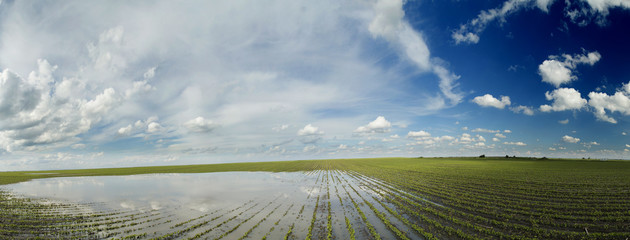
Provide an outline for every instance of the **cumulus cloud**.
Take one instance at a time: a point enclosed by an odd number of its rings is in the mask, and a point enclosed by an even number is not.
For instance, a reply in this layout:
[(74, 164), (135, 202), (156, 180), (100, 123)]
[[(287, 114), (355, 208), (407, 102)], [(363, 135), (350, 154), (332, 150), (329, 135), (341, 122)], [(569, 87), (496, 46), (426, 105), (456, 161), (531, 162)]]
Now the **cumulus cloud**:
[(307, 124), (305, 127), (299, 130), (298, 129), (297, 135), (300, 136), (308, 136), (319, 135), (323, 135), (324, 133), (324, 132), (319, 130), (319, 128), (314, 126), (311, 124)]
[(501, 140), (495, 137), (494, 138), (493, 136), (492, 141), (497, 142), (499, 142)]
[(412, 138), (418, 138), (431, 137), (431, 134), (427, 132), (420, 130), (422, 131), (412, 131), (408, 132), (407, 137)]
[(562, 139), (564, 142), (571, 143), (576, 143), (580, 141), (580, 140), (581, 139), (570, 136), (566, 135), (562, 137)]
[(521, 113), (530, 116), (534, 115), (534, 111), (532, 107), (519, 105), (520, 106), (512, 107), (509, 109), (515, 113)]
[(477, 135), (473, 137), (472, 135), (465, 133), (463, 133), (456, 141), (463, 144), (466, 144), (474, 142), (484, 142), (486, 141), (484, 137), (479, 135)]
[(460, 27), (452, 33), (451, 37), (455, 40), (456, 44), (466, 43), (471, 44), (475, 44), (479, 42), (479, 35), (484, 31), (488, 24), (492, 23), (493, 21), (506, 22), (505, 18), (511, 14), (525, 8), (537, 7), (546, 13), (549, 7), (553, 2), (553, 0), (508, 0), (503, 3), (502, 6), (493, 9), (483, 10), (481, 11), (476, 18), (471, 20), (465, 24), (460, 25)]
[(566, 120), (559, 120), (558, 122), (561, 124), (568, 124), (569, 123), (569, 119), (564, 119)]
[(505, 106), (509, 106), (511, 104), (510, 99), (508, 96), (501, 96), (501, 99), (494, 98), (491, 94), (486, 94), (484, 95), (475, 97), (472, 101), (480, 106), (485, 107), (494, 107), (499, 109), (503, 109)]
[(206, 119), (203, 117), (199, 116), (184, 123), (184, 127), (185, 127), (191, 132), (200, 133), (209, 132), (217, 128), (218, 124), (214, 123), (212, 120)]
[(5, 69), (0, 76), (0, 118), (7, 119), (12, 117), (22, 112), (26, 112), (27, 113), (33, 110), (41, 101), (41, 92), (34, 84), (30, 84), (15, 73), (7, 69)]
[(375, 120), (367, 124), (368, 125), (358, 127), (354, 132), (357, 133), (361, 134), (378, 133), (385, 133), (390, 131), (391, 129), (392, 124), (382, 116), (378, 116)]
[[(54, 78), (54, 73), (58, 67), (50, 65), (47, 60), (38, 59), (38, 70), (30, 72), (28, 79), (24, 79), (16, 73), (8, 69), (3, 70), (0, 76), (0, 121), (3, 125), (0, 129), (0, 147), (9, 152), (23, 149), (32, 150), (71, 145), (80, 140), (79, 135), (87, 132), (95, 125), (110, 117), (107, 115), (120, 106), (124, 99), (120, 94), (112, 88), (107, 88), (91, 96), (85, 93), (74, 95), (70, 94), (65, 87), (70, 80), (64, 78), (61, 82)], [(82, 84), (75, 84), (71, 92), (84, 90)]]
[(128, 126), (120, 128), (117, 132), (119, 135), (127, 135), (131, 134), (131, 133), (133, 129), (132, 125), (130, 123)]
[(113, 108), (117, 106), (121, 103), (120, 97), (113, 88), (108, 88), (103, 91), (103, 93), (96, 96), (95, 99), (91, 100), (84, 104), (81, 108), (81, 114), (88, 119), (98, 119)]
[(162, 130), (162, 126), (158, 123), (154, 122), (150, 122), (147, 126), (147, 133), (154, 133), (158, 132)]
[(576, 90), (572, 88), (560, 88), (550, 92), (546, 92), (545, 95), (547, 100), (553, 100), (552, 105), (541, 105), (540, 110), (544, 112), (556, 111), (575, 110), (579, 110), (583, 108), (587, 104), (587, 100), (582, 98), (580, 93)]
[(158, 122), (158, 116), (152, 116), (143, 121), (144, 120), (137, 120), (134, 124), (130, 124), (124, 127), (119, 128), (116, 133), (120, 136), (128, 136), (133, 134), (146, 133), (155, 133), (160, 132), (163, 128)]
[(500, 133), (496, 133), (495, 136), (498, 138), (506, 138), (506, 136)]
[(425, 72), (431, 72), (437, 76), (440, 80), (439, 85), (442, 95), (448, 99), (452, 105), (460, 104), (463, 94), (455, 90), (459, 76), (451, 72), (443, 66), (432, 61), (430, 51), (421, 33), (415, 30), (404, 19), (403, 0), (378, 0), (373, 7), (375, 14), (369, 25), (369, 30), (373, 37), (382, 37), (395, 46), (412, 62), (421, 70)]
[(576, 68), (578, 64), (587, 64), (592, 66), (601, 59), (601, 55), (596, 51), (588, 53), (572, 55), (564, 54), (560, 56), (550, 56), (548, 60), (543, 61), (543, 63), (539, 65), (539, 75), (541, 75), (543, 82), (546, 82), (558, 87), (563, 84), (566, 84), (578, 78), (571, 72)]
[(508, 145), (523, 146), (525, 146), (528, 145), (522, 142), (503, 142), (503, 144)]
[(626, 83), (628, 84), (624, 84), (623, 88), (617, 91), (613, 95), (609, 95), (605, 93), (597, 92), (589, 92), (589, 98), (588, 105), (594, 109), (594, 113), (597, 119), (600, 120), (612, 123), (617, 123), (617, 120), (607, 115), (607, 111), (611, 113), (619, 112), (625, 115), (630, 115), (630, 88), (629, 90), (630, 83)]

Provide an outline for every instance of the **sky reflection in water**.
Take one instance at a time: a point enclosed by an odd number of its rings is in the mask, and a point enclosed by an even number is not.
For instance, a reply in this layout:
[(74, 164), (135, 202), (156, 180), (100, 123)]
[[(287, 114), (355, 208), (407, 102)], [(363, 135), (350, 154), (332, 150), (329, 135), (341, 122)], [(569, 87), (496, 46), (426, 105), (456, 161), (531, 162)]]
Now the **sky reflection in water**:
[(225, 172), (221, 173), (177, 174), (154, 174), (123, 176), (103, 176), (38, 179), (4, 186), (18, 195), (33, 198), (43, 198), (80, 203), (102, 203), (102, 207), (111, 209), (156, 210), (167, 208), (181, 208), (203, 212), (215, 209), (241, 204), (250, 200), (259, 201), (275, 199), (277, 196), (280, 200), (293, 201), (297, 198), (302, 199), (310, 192), (317, 191), (299, 186), (303, 181), (315, 182), (316, 176), (301, 173), (237, 172)]

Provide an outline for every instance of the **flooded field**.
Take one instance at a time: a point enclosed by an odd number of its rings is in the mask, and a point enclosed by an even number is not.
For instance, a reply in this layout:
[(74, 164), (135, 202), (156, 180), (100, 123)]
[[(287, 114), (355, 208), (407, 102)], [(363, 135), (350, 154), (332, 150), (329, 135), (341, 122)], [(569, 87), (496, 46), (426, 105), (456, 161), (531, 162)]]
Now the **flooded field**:
[[(250, 172), (235, 172), (188, 174), (150, 174), (144, 175), (80, 177), (39, 179), (2, 187), (16, 198), (27, 198), (44, 205), (63, 206), (54, 212), (70, 217), (103, 215), (108, 217), (96, 217), (96, 221), (87, 224), (78, 222), (74, 226), (90, 226), (91, 233), (76, 232), (73, 236), (80, 238), (169, 238), (234, 239), (302, 239), (309, 238), (366, 239), (376, 235), (388, 239), (394, 238), (396, 233), (388, 230), (388, 226), (378, 219), (387, 214), (386, 205), (379, 201), (379, 193), (367, 187), (355, 177), (341, 171), (313, 171), (288, 173)], [(390, 219), (403, 232), (411, 231), (395, 218)], [(410, 233), (409, 238), (421, 239)]]

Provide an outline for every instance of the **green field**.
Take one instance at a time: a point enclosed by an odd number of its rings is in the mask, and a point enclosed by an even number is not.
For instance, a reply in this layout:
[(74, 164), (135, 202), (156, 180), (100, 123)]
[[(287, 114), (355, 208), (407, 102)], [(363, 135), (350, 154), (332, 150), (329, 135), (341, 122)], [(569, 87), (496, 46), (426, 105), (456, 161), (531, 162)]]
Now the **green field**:
[[(235, 208), (182, 219), (169, 219), (168, 213), (132, 212), (120, 211), (84, 213), (82, 204), (44, 204), (36, 199), (14, 198), (10, 192), (3, 192), (0, 201), (0, 238), (9, 238), (162, 238), (264, 239), (273, 236), (281, 236), (287, 239), (522, 239), (625, 239), (630, 237), (630, 162), (513, 158), (381, 158), (377, 159), (351, 159), (177, 166), (0, 173), (0, 184), (9, 184), (37, 178), (164, 173), (190, 173), (240, 171), (295, 171), (317, 176), (315, 182), (303, 182), (308, 187), (320, 189), (317, 194), (296, 202), (284, 202), (277, 200), (255, 202), (245, 201)], [(152, 231), (155, 225), (163, 225), (166, 230)]]

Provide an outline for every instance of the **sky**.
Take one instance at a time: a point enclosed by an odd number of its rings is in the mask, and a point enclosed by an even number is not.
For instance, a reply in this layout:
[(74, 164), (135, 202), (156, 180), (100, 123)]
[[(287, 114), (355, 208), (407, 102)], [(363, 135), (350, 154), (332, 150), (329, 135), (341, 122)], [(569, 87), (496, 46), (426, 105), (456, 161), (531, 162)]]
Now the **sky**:
[(340, 158), (464, 156), (493, 155), (504, 156), (630, 159), (630, 0), (506, 0), (494, 1), (452, 0), (439, 1), (363, 0), (336, 0), (189, 1), (0, 1), (0, 170), (30, 170)]

